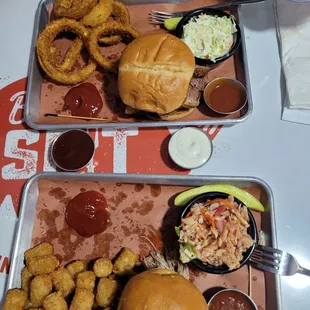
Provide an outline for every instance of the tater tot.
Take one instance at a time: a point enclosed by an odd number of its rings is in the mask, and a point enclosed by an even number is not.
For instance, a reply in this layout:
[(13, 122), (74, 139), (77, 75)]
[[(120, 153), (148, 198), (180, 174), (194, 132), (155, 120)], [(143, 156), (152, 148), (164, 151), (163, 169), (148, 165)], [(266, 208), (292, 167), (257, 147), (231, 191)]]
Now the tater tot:
[(11, 289), (10, 291), (9, 289), (6, 295), (4, 304), (2, 310), (22, 310), (26, 303), (27, 299), (27, 294), (24, 290), (20, 289)]
[(96, 277), (93, 271), (85, 271), (80, 273), (79, 273), (76, 278), (76, 287), (82, 289), (87, 289), (91, 291), (93, 291), (93, 290), (95, 286), (95, 281)]
[(53, 250), (53, 246), (49, 243), (45, 243), (47, 242), (39, 244), (38, 245), (28, 250), (24, 253), (25, 261), (26, 261), (26, 265), (28, 265), (29, 260), (35, 257), (39, 256), (52, 255), (54, 251)]
[(41, 306), (44, 299), (45, 298), (51, 293), (52, 289), (52, 281), (50, 276), (48, 275), (39, 275), (35, 277), (34, 278), (30, 284), (30, 300), (33, 307), (37, 307)]
[(86, 270), (86, 267), (84, 262), (80, 260), (78, 260), (76, 261), (71, 263), (66, 266), (66, 268), (69, 272), (72, 278), (75, 279), (77, 275), (78, 274)]
[(120, 275), (124, 275), (132, 273), (134, 267), (138, 260), (138, 256), (128, 248), (124, 248), (116, 260), (114, 264), (113, 271), (116, 274)]
[(66, 268), (62, 267), (60, 267), (51, 274), (52, 278), (53, 285), (57, 291), (61, 292), (61, 294), (65, 297), (66, 297), (73, 291), (75, 287), (75, 283), (72, 278), (69, 272)]
[(67, 310), (68, 308), (66, 301), (63, 296), (60, 292), (54, 292), (47, 296), (43, 301), (43, 306), (45, 310)]
[(117, 292), (118, 285), (116, 280), (114, 280), (106, 278), (101, 278), (99, 282), (97, 287), (96, 298), (96, 302), (97, 302), (99, 306), (104, 307), (110, 306), (113, 302), (113, 298), (114, 299)]
[(95, 272), (96, 277), (106, 277), (112, 273), (113, 269), (113, 266), (112, 261), (106, 258), (100, 258), (95, 261), (93, 268), (94, 274)]
[(53, 255), (46, 255), (44, 256), (38, 256), (31, 259), (29, 261), (27, 266), (29, 271), (32, 275), (49, 274), (53, 272), (59, 265), (59, 262), (57, 258)]
[(29, 294), (30, 284), (32, 278), (32, 274), (29, 271), (27, 267), (24, 267), (21, 271), (21, 286), (23, 290), (27, 293), (27, 295)]
[(90, 290), (77, 288), (70, 307), (70, 310), (91, 310), (94, 303), (94, 294)]

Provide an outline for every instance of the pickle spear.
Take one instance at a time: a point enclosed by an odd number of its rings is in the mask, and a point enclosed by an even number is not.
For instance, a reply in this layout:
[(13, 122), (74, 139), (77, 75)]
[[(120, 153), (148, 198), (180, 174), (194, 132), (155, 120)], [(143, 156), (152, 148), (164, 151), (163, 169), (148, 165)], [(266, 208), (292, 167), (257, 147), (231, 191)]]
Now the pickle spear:
[(253, 196), (247, 192), (237, 187), (231, 185), (223, 184), (213, 184), (211, 185), (206, 185), (188, 190), (181, 193), (175, 198), (174, 203), (177, 206), (183, 206), (191, 200), (197, 196), (204, 193), (213, 192), (220, 192), (228, 194), (238, 199), (245, 205), (250, 209), (255, 211), (264, 212), (264, 207), (259, 200), (258, 200)]
[(164, 23), (165, 28), (170, 31), (176, 30), (178, 24), (182, 18), (183, 17), (178, 17), (174, 18), (170, 18), (165, 20)]

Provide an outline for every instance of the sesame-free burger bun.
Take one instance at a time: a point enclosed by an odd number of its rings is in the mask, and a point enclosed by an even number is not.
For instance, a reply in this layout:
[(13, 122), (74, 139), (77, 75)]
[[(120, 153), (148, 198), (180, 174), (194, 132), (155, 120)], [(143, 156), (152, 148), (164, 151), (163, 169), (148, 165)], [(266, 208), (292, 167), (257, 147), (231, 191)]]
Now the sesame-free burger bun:
[(161, 269), (152, 269), (136, 275), (129, 280), (122, 293), (118, 307), (118, 310), (201, 310), (207, 310), (208, 308), (206, 301), (200, 291), (189, 281), (179, 274), (169, 270)]
[(165, 33), (153, 33), (144, 35), (136, 39), (127, 46), (123, 52), (120, 61), (118, 80), (119, 93), (122, 100), (125, 104), (135, 109), (162, 114), (166, 114), (175, 110), (181, 106), (186, 97), (187, 92), (195, 67), (195, 59), (190, 49), (183, 41), (172, 35)]

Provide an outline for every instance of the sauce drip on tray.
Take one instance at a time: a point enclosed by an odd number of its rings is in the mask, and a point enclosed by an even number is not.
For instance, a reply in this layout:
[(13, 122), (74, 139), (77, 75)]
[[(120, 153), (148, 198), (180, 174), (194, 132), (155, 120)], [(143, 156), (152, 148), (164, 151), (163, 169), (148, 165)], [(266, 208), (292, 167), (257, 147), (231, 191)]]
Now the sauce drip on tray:
[(64, 100), (66, 105), (74, 116), (97, 117), (103, 106), (103, 102), (101, 97), (95, 85), (88, 83), (83, 83), (79, 85), (70, 89), (65, 96)]
[(65, 216), (67, 224), (78, 232), (82, 236), (86, 237), (90, 237), (96, 234), (103, 232), (107, 227), (109, 220), (109, 213), (107, 209), (107, 202), (105, 198), (101, 193), (92, 190), (90, 191), (83, 192), (74, 197), (68, 204), (66, 210)]

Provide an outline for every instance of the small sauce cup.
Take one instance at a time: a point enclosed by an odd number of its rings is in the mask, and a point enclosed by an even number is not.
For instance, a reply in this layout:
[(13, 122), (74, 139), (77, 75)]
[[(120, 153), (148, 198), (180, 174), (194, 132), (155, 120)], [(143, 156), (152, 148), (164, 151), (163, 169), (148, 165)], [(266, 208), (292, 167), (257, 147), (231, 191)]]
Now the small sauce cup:
[(184, 127), (173, 134), (169, 142), (168, 148), (169, 154), (173, 162), (184, 169), (192, 169), (200, 167), (206, 163), (212, 155), (213, 147), (212, 142), (206, 133), (199, 129), (194, 127)]
[(76, 171), (81, 169), (85, 167), (89, 162), (92, 158), (94, 154), (95, 148), (94, 142), (90, 135), (84, 130), (75, 129), (66, 131), (59, 135), (53, 142), (51, 148), (51, 155), (52, 159), (56, 166), (62, 170), (67, 171)]
[(223, 289), (214, 295), (210, 300), (208, 304), (209, 308), (207, 309), (212, 310), (259, 310), (254, 302), (248, 295), (241, 291), (236, 289)]
[(219, 114), (229, 115), (239, 111), (243, 109), (247, 103), (247, 91), (245, 87), (242, 83), (235, 79), (229, 78), (216, 78), (207, 84), (204, 90), (203, 96), (205, 102), (211, 110)]

